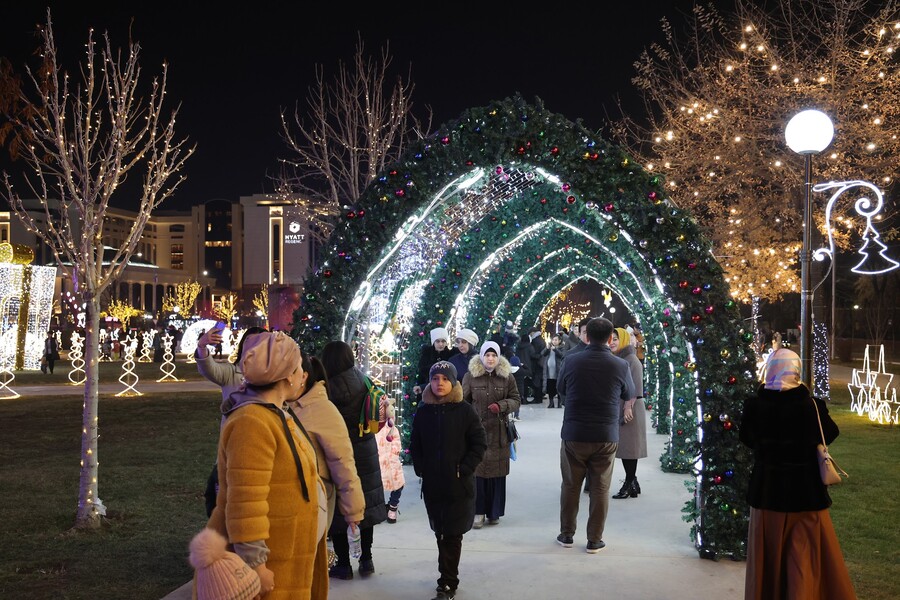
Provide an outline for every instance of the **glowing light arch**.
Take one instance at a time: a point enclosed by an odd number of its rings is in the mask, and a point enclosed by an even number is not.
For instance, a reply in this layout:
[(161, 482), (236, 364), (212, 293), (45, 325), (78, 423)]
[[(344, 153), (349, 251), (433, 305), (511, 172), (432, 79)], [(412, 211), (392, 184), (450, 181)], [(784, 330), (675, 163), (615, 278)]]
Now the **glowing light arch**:
[[(591, 234), (567, 244), (593, 260), (576, 263), (583, 275), (614, 285), (644, 326), (646, 341), (656, 355), (662, 394), (671, 399), (673, 419), (669, 445), (694, 472), (695, 496), (683, 510), (693, 522), (692, 533), (701, 557), (745, 557), (748, 508), (744, 502), (750, 455), (737, 441), (737, 415), (754, 382), (751, 332), (742, 330), (740, 315), (706, 241), (689, 216), (666, 200), (664, 181), (633, 164), (627, 155), (582, 126), (516, 97), (469, 110), (411, 149), (400, 161), (381, 174), (346, 212), (329, 240), (321, 269), (307, 281), (292, 333), (306, 351), (318, 351), (329, 339), (342, 338), (364, 348), (382, 332), (391, 331), (399, 392), (410, 393), (420, 345), (432, 327), (445, 325), (462, 288), (488, 259), (494, 266), (481, 288), (468, 298), (465, 325), (483, 333), (501, 315), (517, 313), (526, 323), (574, 273), (554, 267), (546, 258), (579, 230)], [(520, 230), (555, 219), (563, 222), (567, 235), (523, 236), (513, 252), (519, 264), (495, 260), (494, 253)], [(620, 281), (626, 264), (634, 280), (641, 283), (640, 293)], [(414, 398), (403, 397), (401, 414), (409, 416), (415, 411)]]

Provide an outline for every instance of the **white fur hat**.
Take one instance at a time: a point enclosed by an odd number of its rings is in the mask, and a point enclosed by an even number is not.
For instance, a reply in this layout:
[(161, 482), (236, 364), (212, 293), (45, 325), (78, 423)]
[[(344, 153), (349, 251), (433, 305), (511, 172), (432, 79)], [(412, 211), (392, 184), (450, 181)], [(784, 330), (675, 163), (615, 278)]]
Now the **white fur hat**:
[(479, 339), (477, 334), (471, 329), (464, 328), (457, 331), (457, 339), (462, 339), (466, 341), (473, 347), (477, 346)]
[(439, 327), (431, 330), (430, 335), (431, 343), (433, 344), (439, 340), (443, 340), (449, 342), (450, 337), (448, 332), (445, 328)]

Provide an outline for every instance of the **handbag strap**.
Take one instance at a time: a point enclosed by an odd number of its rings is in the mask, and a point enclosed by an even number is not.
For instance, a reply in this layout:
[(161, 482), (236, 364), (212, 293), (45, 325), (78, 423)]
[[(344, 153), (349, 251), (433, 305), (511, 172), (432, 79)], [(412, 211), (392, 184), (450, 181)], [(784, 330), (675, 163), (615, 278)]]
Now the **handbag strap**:
[(811, 397), (812, 402), (816, 411), (817, 418), (817, 422), (819, 427), (823, 447), (827, 450), (827, 444), (825, 440), (824, 434), (821, 422), (820, 414), (818, 408), (815, 398)]
[(840, 467), (836, 462), (832, 456), (828, 452), (828, 448), (824, 436), (820, 415), (817, 404), (815, 398), (811, 397), (817, 416), (817, 420), (819, 427), (821, 437), (822, 441), (822, 445), (826, 453), (837, 471), (838, 471), (845, 477), (849, 477), (849, 474)]

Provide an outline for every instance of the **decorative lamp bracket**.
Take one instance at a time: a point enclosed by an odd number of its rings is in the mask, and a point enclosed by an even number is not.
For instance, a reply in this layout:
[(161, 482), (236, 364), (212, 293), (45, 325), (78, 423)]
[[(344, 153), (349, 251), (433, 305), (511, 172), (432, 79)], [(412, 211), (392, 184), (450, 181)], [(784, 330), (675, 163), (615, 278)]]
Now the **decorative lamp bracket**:
[(868, 196), (862, 196), (855, 201), (854, 206), (855, 212), (866, 219), (866, 225), (862, 234), (863, 242), (857, 253), (863, 256), (860, 261), (851, 271), (861, 275), (880, 275), (896, 269), (900, 264), (886, 255), (887, 246), (880, 240), (880, 236), (873, 224), (873, 217), (880, 213), (884, 204), (882, 191), (877, 187), (867, 181), (854, 180), (839, 182), (831, 182), (815, 185), (812, 191), (821, 192), (836, 190), (826, 204), (825, 223), (829, 246), (815, 250), (813, 257), (819, 262), (827, 257), (833, 262), (835, 254), (835, 245), (831, 220), (833, 207), (839, 197), (851, 188), (858, 187), (868, 188), (877, 199), (876, 203)]

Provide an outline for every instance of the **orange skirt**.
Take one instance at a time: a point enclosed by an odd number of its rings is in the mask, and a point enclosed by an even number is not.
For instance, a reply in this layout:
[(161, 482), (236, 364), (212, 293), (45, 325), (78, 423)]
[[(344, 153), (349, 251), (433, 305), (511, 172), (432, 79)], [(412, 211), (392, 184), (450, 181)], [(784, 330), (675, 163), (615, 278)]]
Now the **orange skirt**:
[(856, 596), (843, 557), (828, 510), (789, 513), (751, 508), (744, 600), (855, 600)]

